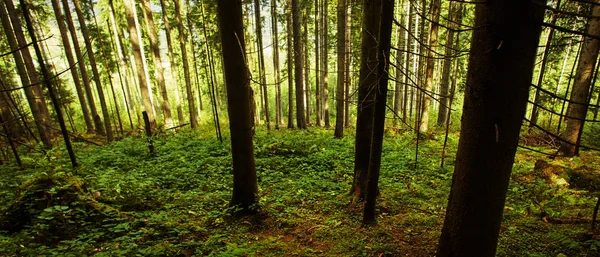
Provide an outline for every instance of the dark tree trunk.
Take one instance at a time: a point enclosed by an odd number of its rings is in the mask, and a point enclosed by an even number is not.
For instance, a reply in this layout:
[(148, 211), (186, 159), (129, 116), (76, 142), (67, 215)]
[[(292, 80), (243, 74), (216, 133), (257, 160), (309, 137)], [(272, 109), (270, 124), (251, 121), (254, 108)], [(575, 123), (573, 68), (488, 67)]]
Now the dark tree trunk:
[(338, 0), (337, 13), (337, 77), (336, 100), (336, 123), (334, 135), (337, 138), (343, 138), (344, 122), (344, 114), (345, 108), (344, 101), (345, 97), (344, 92), (345, 84), (346, 56), (345, 52), (346, 48), (346, 39), (345, 41), (346, 33), (346, 16), (347, 12), (346, 7), (346, 0)]
[(294, 128), (293, 115), (293, 107), (294, 109), (293, 100), (293, 59), (294, 53), (293, 48), (294, 48), (293, 44), (292, 7), (291, 0), (287, 0), (286, 30), (287, 36), (287, 62), (288, 84), (288, 129)]
[(458, 27), (455, 22), (456, 22), (456, 16), (457, 9), (454, 3), (450, 2), (450, 8), (449, 12), (450, 18), (450, 29), (447, 30), (446, 42), (445, 51), (445, 58), (443, 62), (442, 72), (442, 76), (440, 84), (440, 101), (439, 105), (437, 122), (437, 126), (442, 127), (446, 124), (446, 120), (448, 119), (448, 114), (449, 110), (448, 106), (450, 82), (451, 65), (453, 60), (455, 59), (454, 54), (455, 56), (454, 45), (454, 29)]
[[(600, 40), (592, 38), (586, 37), (583, 42), (582, 51), (577, 65), (577, 69), (570, 97), (570, 101), (567, 110), (566, 120), (567, 126), (563, 137), (568, 141), (563, 143), (559, 150), (562, 155), (570, 157), (578, 154), (578, 147), (580, 135), (588, 110), (589, 95), (591, 83), (600, 48)], [(593, 35), (600, 36), (600, 19), (591, 17), (588, 23), (587, 33)], [(596, 17), (600, 16), (600, 5), (594, 5), (592, 12), (592, 17)], [(600, 4), (600, 0), (595, 0), (594, 3)]]
[(304, 85), (303, 66), (303, 56), (302, 52), (303, 48), (301, 25), (302, 23), (301, 18), (300, 5), (299, 0), (291, 0), (292, 4), (293, 42), (294, 57), (294, 61), (296, 97), (296, 115), (297, 127), (300, 129), (306, 129), (307, 127), (305, 119), (304, 95), (304, 91), (303, 89)]
[(241, 1), (218, 0), (218, 13), (223, 55), (225, 77), (227, 88), (228, 107), (231, 135), (234, 181), (231, 205), (241, 208), (239, 214), (252, 213), (255, 207), (257, 190), (257, 181), (254, 157), (251, 125), (249, 88), (250, 84), (249, 73), (245, 61), (245, 47), (243, 27), (243, 21)]
[(363, 201), (366, 195), (367, 179), (371, 149), (373, 130), (373, 125), (375, 94), (373, 94), (378, 83), (376, 71), (378, 64), (378, 42), (379, 28), (382, 0), (363, 0), (362, 40), (361, 41), (361, 61), (358, 94), (355, 150), (354, 167), (354, 176), (353, 187), (351, 191), (354, 195), (354, 202)]
[(351, 93), (350, 94), (351, 75), (350, 71), (352, 59), (351, 50), (351, 41), (352, 25), (351, 18), (352, 14), (353, 0), (347, 1), (346, 5), (347, 11), (346, 17), (345, 32), (345, 55), (346, 53), (345, 60), (346, 67), (345, 74), (345, 105), (344, 118), (345, 122), (344, 123), (345, 127), (350, 127), (350, 107)]
[(378, 192), (378, 183), (381, 163), (382, 147), (384, 133), (386, 113), (386, 105), (388, 86), (388, 78), (390, 46), (391, 42), (392, 23), (394, 16), (394, 0), (382, 0), (381, 9), (379, 12), (375, 13), (376, 17), (380, 17), (378, 44), (378, 65), (376, 69), (377, 83), (377, 89), (375, 95), (375, 108), (373, 108), (374, 113), (372, 122), (373, 126), (371, 153), (368, 170), (368, 179), (366, 199), (364, 210), (363, 224), (376, 224), (376, 214), (375, 209)]
[(311, 125), (310, 124), (311, 102), (311, 94), (310, 71), (310, 63), (309, 61), (310, 57), (309, 53), (308, 34), (308, 10), (302, 10), (303, 20), (303, 30), (302, 34), (303, 46), (303, 52), (304, 58), (303, 56), (304, 66), (304, 92), (306, 121), (307, 126)]
[(475, 27), (481, 28), (473, 32), (472, 45), (466, 85), (470, 85), (465, 93), (461, 132), (451, 190), (442, 233), (440, 238), (437, 256), (495, 256), (500, 227), (509, 180), (519, 138), (519, 134), (525, 112), (543, 17), (543, 6), (532, 0), (489, 0), (483, 5), (477, 5), (475, 13)]

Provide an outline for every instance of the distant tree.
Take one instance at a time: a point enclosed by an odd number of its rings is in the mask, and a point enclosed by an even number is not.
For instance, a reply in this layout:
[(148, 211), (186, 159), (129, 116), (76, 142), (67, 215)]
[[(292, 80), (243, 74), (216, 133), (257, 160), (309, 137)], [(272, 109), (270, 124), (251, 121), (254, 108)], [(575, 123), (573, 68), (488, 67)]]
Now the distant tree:
[(233, 193), (231, 205), (241, 208), (239, 214), (253, 213), (252, 207), (256, 203), (257, 183), (253, 147), (251, 122), (249, 89), (250, 85), (249, 72), (245, 62), (245, 47), (242, 8), (241, 1), (218, 0), (218, 15), (223, 55), (224, 72), (227, 90), (229, 120), (230, 124), (234, 178)]
[(283, 119), (281, 87), (281, 81), (279, 57), (279, 38), (277, 18), (278, 17), (277, 8), (277, 0), (271, 0), (271, 22), (273, 46), (273, 62), (275, 74), (276, 98), (276, 118), (275, 127), (278, 128), (284, 124)]
[(306, 129), (307, 127), (305, 116), (304, 94), (303, 57), (302, 51), (303, 47), (301, 27), (302, 22), (301, 19), (300, 5), (299, 0), (291, 0), (292, 6), (293, 39), (294, 63), (295, 74), (296, 102), (296, 115), (297, 127), (300, 129)]
[(265, 65), (263, 50), (262, 25), (261, 15), (260, 8), (260, 0), (254, 0), (256, 27), (257, 43), (258, 47), (257, 47), (259, 66), (259, 78), (261, 91), (262, 95), (261, 96), (263, 108), (263, 115), (264, 113), (267, 129), (270, 129), (269, 107), (267, 87)]
[(344, 123), (344, 116), (345, 106), (344, 101), (345, 97), (344, 92), (345, 85), (346, 55), (345, 53), (346, 49), (346, 28), (345, 30), (347, 13), (346, 6), (346, 0), (338, 0), (337, 11), (337, 77), (336, 100), (336, 122), (334, 135), (337, 139), (343, 137)]
[(526, 108), (544, 12), (543, 6), (533, 0), (489, 0), (484, 4), (476, 5), (474, 26), (480, 29), (473, 30), (472, 45), (467, 77), (460, 137), (452, 183), (446, 214), (438, 249), (437, 256), (495, 256), (500, 227), (509, 180), (519, 139), (519, 134)]
[(441, 5), (441, 0), (433, 0), (431, 3), (430, 15), (431, 23), (431, 27), (429, 31), (429, 45), (427, 51), (427, 56), (425, 74), (424, 80), (425, 84), (424, 93), (425, 95), (422, 102), (423, 107), (422, 116), (419, 129), (420, 132), (423, 133), (427, 132), (429, 125), (429, 117), (431, 101), (430, 93), (428, 92), (433, 92), (434, 76), (434, 68), (435, 62), (434, 53), (437, 48), (438, 42), (438, 35), (439, 21)]
[(178, 27), (180, 48), (181, 50), (181, 59), (183, 64), (185, 84), (186, 84), (186, 91), (188, 103), (191, 127), (194, 129), (197, 128), (197, 115), (194, 100), (194, 96), (193, 92), (188, 58), (186, 46), (186, 40), (184, 27), (181, 14), (180, 0), (175, 0), (173, 1), (175, 8), (175, 15)]
[(449, 13), (450, 17), (449, 26), (450, 29), (447, 29), (447, 32), (445, 48), (445, 58), (443, 61), (442, 73), (442, 77), (440, 83), (440, 102), (439, 106), (437, 122), (437, 126), (441, 127), (445, 126), (446, 122), (448, 118), (449, 106), (449, 97), (451, 65), (453, 60), (456, 58), (452, 57), (456, 54), (454, 42), (454, 30), (458, 28), (456, 24), (457, 20), (457, 16), (458, 9), (453, 2), (450, 2)]
[(320, 72), (321, 74), (320, 67), (321, 63), (320, 56), (321, 51), (320, 38), (320, 18), (321, 20), (320, 13), (320, 0), (315, 0), (315, 7), (314, 5), (315, 13), (314, 12), (315, 20), (315, 27), (314, 31), (315, 49), (315, 96), (316, 102), (315, 100), (316, 108), (315, 106), (316, 114), (316, 125), (321, 127), (322, 121), (322, 104), (321, 87)]
[(328, 30), (329, 26), (328, 13), (328, 8), (329, 0), (322, 0), (321, 21), (321, 38), (321, 48), (322, 50), (320, 59), (322, 60), (321, 69), (321, 91), (322, 89), (321, 98), (324, 123), (324, 126), (328, 128), (331, 127), (329, 113), (329, 89), (328, 76), (329, 68), (328, 70), (329, 58), (328, 60), (329, 52), (329, 34)]
[(294, 106), (293, 93), (294, 92), (293, 87), (294, 78), (293, 69), (293, 59), (294, 53), (293, 48), (294, 48), (293, 44), (292, 7), (291, 0), (287, 0), (286, 9), (286, 22), (287, 52), (287, 62), (288, 84), (288, 128), (294, 128), (293, 115)]
[[(585, 37), (582, 47), (580, 57), (578, 61), (577, 68), (566, 116), (565, 118), (567, 125), (564, 135), (567, 142), (563, 142), (559, 150), (562, 155), (570, 157), (578, 154), (578, 151), (582, 130), (586, 116), (587, 116), (590, 90), (594, 70), (597, 60), (600, 47), (600, 40), (596, 38)], [(594, 0), (595, 4), (592, 9), (592, 15), (589, 19), (587, 27), (587, 34), (600, 36), (600, 4), (600, 0)]]

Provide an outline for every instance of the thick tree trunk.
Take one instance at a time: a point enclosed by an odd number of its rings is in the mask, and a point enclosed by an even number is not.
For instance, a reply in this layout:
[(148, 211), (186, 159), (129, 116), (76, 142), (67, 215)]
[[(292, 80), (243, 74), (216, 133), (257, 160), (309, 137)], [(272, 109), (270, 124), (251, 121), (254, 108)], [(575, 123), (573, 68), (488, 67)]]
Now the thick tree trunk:
[(296, 103), (296, 115), (297, 127), (300, 129), (306, 129), (307, 127), (305, 119), (304, 93), (303, 86), (304, 88), (303, 63), (303, 56), (302, 52), (303, 48), (301, 25), (302, 23), (301, 18), (300, 5), (299, 0), (291, 0), (292, 4), (293, 42), (295, 73)]
[(385, 125), (387, 92), (389, 73), (388, 75), (392, 27), (392, 23), (394, 18), (394, 0), (382, 0), (381, 10), (374, 14), (380, 18), (378, 45), (378, 65), (376, 69), (377, 77), (377, 88), (375, 95), (375, 108), (373, 108), (374, 113), (372, 122), (373, 126), (371, 153), (368, 170), (368, 179), (366, 199), (364, 210), (363, 224), (376, 224), (376, 214), (375, 209), (378, 192), (378, 183), (381, 163), (382, 147)]
[(96, 87), (104, 121), (104, 127), (106, 134), (108, 143), (109, 142), (113, 141), (114, 137), (110, 120), (110, 115), (104, 94), (101, 81), (99, 72), (97, 66), (93, 47), (92, 46), (92, 40), (89, 34), (85, 20), (85, 16), (83, 14), (79, 0), (73, 0), (74, 5), (76, 13), (78, 17), (81, 32), (82, 32), (86, 48), (88, 58), (92, 72), (94, 77), (93, 79), (96, 85)]
[(293, 60), (294, 52), (293, 48), (294, 48), (293, 44), (292, 7), (292, 0), (287, 0), (286, 30), (287, 36), (287, 62), (288, 84), (288, 129), (294, 128), (293, 115), (293, 110), (294, 106), (293, 101)]
[(344, 92), (345, 84), (346, 56), (345, 52), (346, 48), (346, 39), (345, 41), (346, 33), (346, 16), (347, 12), (346, 8), (346, 0), (338, 0), (337, 11), (337, 77), (336, 100), (336, 123), (334, 135), (337, 138), (343, 138), (344, 122), (344, 114), (345, 108), (344, 101), (345, 97)]
[(361, 41), (361, 61), (358, 94), (357, 112), (354, 171), (354, 178), (352, 192), (354, 195), (354, 202), (363, 201), (366, 195), (367, 179), (371, 149), (373, 130), (373, 121), (375, 105), (375, 92), (378, 82), (377, 71), (379, 63), (378, 60), (378, 42), (380, 16), (381, 12), (382, 0), (363, 0), (362, 40)]
[(156, 32), (152, 11), (150, 8), (150, 0), (142, 0), (143, 8), (145, 13), (146, 23), (150, 45), (152, 51), (155, 69), (155, 77), (163, 100), (162, 107), (164, 113), (165, 125), (166, 128), (170, 128), (173, 127), (173, 123), (172, 118), (169, 99), (164, 76), (164, 69), (162, 63), (158, 41), (157, 30)]
[(279, 41), (277, 17), (278, 16), (277, 9), (277, 0), (271, 0), (271, 21), (273, 45), (273, 62), (275, 74), (276, 98), (276, 119), (275, 126), (277, 129), (284, 125), (283, 118), (283, 114), (281, 86), (281, 82), (279, 54)]
[(429, 114), (431, 102), (431, 98), (430, 96), (434, 90), (433, 86), (434, 82), (434, 64), (435, 66), (434, 52), (437, 48), (438, 42), (438, 31), (439, 25), (438, 25), (440, 14), (441, 4), (441, 0), (433, 0), (431, 6), (431, 27), (429, 31), (429, 46), (427, 50), (427, 54), (425, 75), (424, 79), (425, 85), (425, 90), (424, 95), (422, 103), (422, 116), (419, 129), (420, 133), (426, 133), (428, 129), (429, 125)]
[[(584, 121), (587, 115), (590, 89), (594, 68), (596, 64), (600, 47), (600, 40), (592, 38), (586, 37), (583, 42), (582, 51), (577, 65), (577, 69), (570, 97), (570, 101), (567, 110), (566, 120), (567, 126), (564, 135), (564, 139), (569, 142), (564, 142), (560, 147), (559, 151), (562, 155), (571, 157), (578, 153), (580, 134), (584, 125)], [(600, 36), (600, 18), (600, 5), (594, 5), (592, 12), (592, 17), (597, 17), (589, 20), (587, 29), (587, 33), (593, 35)], [(599, 0), (593, 2), (600, 4)]]
[(470, 85), (465, 94), (461, 132), (451, 190), (442, 233), (440, 238), (437, 256), (495, 256), (500, 227), (508, 185), (519, 138), (519, 134), (526, 108), (543, 16), (543, 6), (532, 0), (488, 0), (485, 5), (477, 5), (475, 13), (475, 27), (481, 28), (473, 32), (472, 45), (466, 85)]
[(254, 158), (251, 126), (249, 89), (250, 85), (249, 72), (245, 62), (245, 49), (241, 1), (218, 0), (218, 14), (223, 54), (224, 68), (227, 87), (228, 107), (231, 135), (234, 181), (231, 205), (241, 209), (239, 214), (252, 213), (257, 201), (256, 196), (258, 189)]
[(49, 149), (52, 145), (51, 142), (52, 134), (50, 130), (47, 126), (52, 126), (49, 113), (41, 87), (37, 85), (29, 87), (30, 84), (38, 84), (40, 81), (39, 76), (33, 62), (29, 49), (26, 47), (18, 51), (16, 50), (26, 45), (25, 35), (22, 30), (21, 23), (19, 19), (12, 0), (3, 0), (5, 5), (1, 7), (2, 11), (2, 21), (10, 46), (13, 51), (13, 56), (17, 65), (17, 69), (22, 82), (25, 87), (24, 90), (41, 140), (45, 147)]
[(175, 6), (175, 14), (178, 25), (179, 39), (180, 46), (181, 52), (181, 59), (183, 64), (184, 72), (184, 76), (186, 87), (186, 91), (188, 103), (190, 119), (190, 122), (192, 129), (196, 129), (198, 124), (197, 121), (197, 115), (194, 100), (194, 96), (191, 83), (190, 72), (187, 53), (186, 44), (185, 32), (183, 24), (181, 15), (180, 0), (174, 0), (173, 2)]

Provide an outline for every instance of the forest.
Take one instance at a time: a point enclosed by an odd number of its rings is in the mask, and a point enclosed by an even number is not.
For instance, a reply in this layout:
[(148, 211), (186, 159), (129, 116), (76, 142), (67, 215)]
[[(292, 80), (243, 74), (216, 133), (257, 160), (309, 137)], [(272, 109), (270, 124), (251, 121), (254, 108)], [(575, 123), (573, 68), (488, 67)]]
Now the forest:
[(600, 203), (600, 86), (596, 86), (600, 65), (600, 0), (96, 0), (0, 0), (0, 145), (0, 256), (461, 256), (600, 256), (600, 230), (597, 219)]

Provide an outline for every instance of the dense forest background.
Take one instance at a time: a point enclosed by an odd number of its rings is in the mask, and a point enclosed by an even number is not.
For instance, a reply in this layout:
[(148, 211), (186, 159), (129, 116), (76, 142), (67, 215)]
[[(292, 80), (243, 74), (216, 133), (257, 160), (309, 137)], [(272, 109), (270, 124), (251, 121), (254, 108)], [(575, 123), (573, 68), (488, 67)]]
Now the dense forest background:
[(600, 0), (505, 1), (377, 0), (250, 0), (238, 1), (170, 0), (0, 0), (0, 15), (3, 31), (0, 46), (0, 249), (0, 255), (15, 256), (47, 254), (97, 255), (216, 256), (346, 255), (351, 256), (598, 256), (600, 243), (595, 220), (600, 203), (598, 170), (600, 89), (596, 85), (600, 44)]

